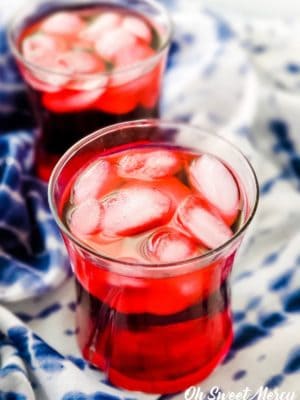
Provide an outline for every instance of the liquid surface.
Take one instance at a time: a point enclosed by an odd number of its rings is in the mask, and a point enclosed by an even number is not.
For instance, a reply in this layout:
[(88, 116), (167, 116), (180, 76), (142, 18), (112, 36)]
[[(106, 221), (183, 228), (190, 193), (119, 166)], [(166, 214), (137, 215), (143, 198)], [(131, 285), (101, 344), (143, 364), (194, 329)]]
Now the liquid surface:
[[(19, 41), (19, 48), (25, 60), (35, 67), (33, 75), (25, 76), (31, 85), (47, 93), (52, 93), (52, 96), (45, 97), (44, 104), (54, 111), (63, 112), (76, 107), (66, 100), (60, 103), (54, 95), (59, 89), (71, 89), (83, 91), (82, 96), (78, 96), (77, 102), (77, 109), (84, 105), (93, 103), (95, 98), (100, 98), (100, 87), (104, 92), (109, 87), (113, 87), (130, 82), (139, 76), (139, 71), (133, 71), (111, 77), (105, 74), (151, 58), (160, 46), (160, 37), (150, 22), (144, 16), (124, 8), (113, 6), (92, 6), (86, 5), (63, 10), (54, 11), (47, 15), (41, 17), (22, 31)], [(100, 100), (96, 106), (108, 109), (108, 105), (104, 106)], [(128, 111), (129, 106), (123, 105), (123, 112)], [(109, 97), (112, 92), (107, 92), (105, 96)], [(139, 100), (143, 102), (142, 95)], [(89, 91), (89, 96), (84, 92)], [(98, 88), (98, 93), (94, 92)]]
[(238, 227), (242, 208), (242, 199), (236, 180), (229, 170), (219, 159), (207, 154), (195, 154), (183, 149), (143, 145), (132, 149), (120, 150), (116, 153), (96, 158), (83, 168), (74, 181), (70, 190), (68, 201), (64, 206), (64, 221), (72, 233), (83, 242), (100, 254), (126, 261), (139, 263), (170, 263), (190, 259), (222, 245), (231, 238)]

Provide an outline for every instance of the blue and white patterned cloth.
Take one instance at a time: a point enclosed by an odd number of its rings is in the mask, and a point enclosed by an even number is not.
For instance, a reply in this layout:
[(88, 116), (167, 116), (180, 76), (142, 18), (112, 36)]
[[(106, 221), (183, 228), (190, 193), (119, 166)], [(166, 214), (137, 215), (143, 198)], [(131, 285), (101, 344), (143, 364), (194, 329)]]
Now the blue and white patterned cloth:
[[(300, 121), (299, 117), (300, 95), (296, 95), (300, 71), (283, 44), (282, 54), (276, 46), (276, 65), (289, 65), (282, 74), (267, 69), (275, 65), (268, 57), (270, 38), (283, 27), (274, 22), (268, 39), (261, 35), (261, 23), (225, 18), (199, 8), (198, 1), (170, 0), (165, 2), (175, 20), (175, 30), (165, 82), (163, 112), (166, 117), (191, 122), (217, 131), (237, 144), (250, 158), (256, 169), (261, 187), (261, 199), (258, 214), (240, 253), (233, 276), (233, 307), (235, 326), (235, 340), (229, 355), (223, 364), (200, 386), (204, 393), (217, 386), (219, 392), (240, 391), (248, 387), (253, 394), (262, 386), (300, 395), (300, 262)], [(23, 86), (8, 50), (5, 35), (7, 5), (0, 4), (0, 291), (0, 400), (154, 400), (160, 397), (127, 392), (111, 387), (100, 372), (88, 365), (81, 357), (75, 341), (74, 318), (75, 306), (73, 284), (63, 244), (47, 206), (46, 186), (31, 175), (32, 161), (32, 117), (27, 105)], [(184, 394), (160, 398), (184, 400)], [(268, 74), (276, 78), (266, 80)], [(289, 90), (284, 92), (279, 86)]]

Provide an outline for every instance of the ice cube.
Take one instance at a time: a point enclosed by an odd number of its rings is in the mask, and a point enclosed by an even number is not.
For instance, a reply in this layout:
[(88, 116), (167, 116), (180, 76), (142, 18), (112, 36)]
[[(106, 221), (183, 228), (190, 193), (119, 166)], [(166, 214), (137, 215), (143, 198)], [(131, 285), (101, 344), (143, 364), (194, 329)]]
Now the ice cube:
[(217, 210), (226, 222), (230, 225), (233, 223), (237, 215), (239, 208), (239, 191), (234, 178), (226, 166), (216, 158), (210, 155), (205, 154), (193, 161), (190, 167), (189, 172), (191, 183), (205, 200)]
[(112, 30), (107, 31), (96, 41), (95, 45), (95, 49), (98, 54), (104, 59), (111, 62), (114, 62), (117, 55), (122, 49), (129, 47), (133, 47), (136, 43), (137, 39), (134, 35), (122, 28), (117, 28)]
[(41, 34), (37, 34), (25, 39), (22, 45), (22, 51), (26, 60), (35, 65), (29, 68), (23, 68), (24, 77), (29, 85), (39, 90), (49, 92), (55, 92), (69, 81), (69, 76), (65, 75), (66, 68), (62, 68), (62, 66), (58, 64), (57, 59), (61, 54), (66, 51), (66, 43), (60, 38)]
[(99, 72), (105, 71), (105, 66), (104, 62), (92, 53), (87, 51), (81, 50), (71, 50), (66, 52), (60, 53), (56, 58), (57, 67), (60, 72), (76, 74), (83, 74)]
[(105, 93), (107, 89), (107, 85), (109, 80), (107, 76), (99, 74), (100, 75), (96, 74), (95, 75), (85, 76), (80, 77), (80, 76), (76, 77), (76, 79), (73, 79), (66, 83), (65, 88), (68, 89), (80, 91), (90, 91), (99, 90), (99, 92), (101, 96)]
[(107, 31), (112, 30), (119, 27), (122, 21), (122, 17), (118, 13), (112, 12), (105, 12), (93, 20), (85, 29), (80, 32), (80, 37), (92, 41), (96, 41), (99, 37), (101, 35)]
[(128, 31), (133, 34), (137, 37), (145, 42), (145, 43), (150, 44), (152, 39), (152, 35), (151, 30), (147, 24), (139, 18), (131, 16), (126, 16), (123, 21), (122, 26), (124, 28)]
[(143, 179), (148, 180), (162, 178), (173, 175), (180, 169), (181, 163), (176, 153), (166, 150), (150, 150), (152, 151), (130, 152), (119, 159), (118, 170), (119, 175), (128, 178)]
[(48, 17), (42, 22), (41, 27), (42, 31), (49, 34), (62, 35), (75, 35), (79, 33), (85, 26), (85, 22), (77, 14), (70, 12), (56, 12)]
[(178, 218), (183, 227), (199, 242), (205, 246), (211, 249), (217, 248), (229, 240), (233, 234), (231, 230), (220, 217), (212, 213), (212, 211), (206, 208), (204, 203), (197, 196), (191, 195), (182, 203), (178, 210)]
[(42, 100), (43, 104), (47, 109), (56, 113), (74, 112), (84, 110), (89, 108), (93, 106), (96, 102), (98, 98), (102, 95), (105, 90), (105, 87), (101, 87), (91, 90), (81, 90), (83, 91), (75, 90), (63, 89), (58, 92), (54, 93), (43, 93)]
[(171, 228), (166, 228), (157, 231), (149, 238), (147, 242), (145, 251), (149, 258), (155, 261), (163, 263), (168, 263), (186, 260), (196, 255), (197, 250), (197, 246), (194, 241), (193, 241), (187, 237), (182, 233)]
[(94, 233), (100, 229), (100, 225), (102, 213), (101, 206), (97, 200), (93, 199), (89, 199), (79, 204), (71, 213), (69, 224), (72, 233), (82, 235), (88, 235)]
[(102, 88), (105, 90), (109, 79), (100, 73), (105, 71), (105, 66), (104, 62), (91, 52), (77, 49), (72, 51), (64, 52), (57, 56), (56, 61), (56, 70), (62, 73), (70, 75), (70, 79), (64, 87), (77, 90), (92, 90)]
[(31, 36), (26, 37), (23, 41), (21, 46), (23, 55), (26, 60), (30, 62), (41, 66), (46, 67), (47, 63), (52, 61), (55, 55), (66, 49), (66, 45), (62, 39), (39, 33)]
[(72, 199), (75, 204), (77, 204), (90, 198), (99, 198), (106, 193), (114, 188), (117, 183), (117, 177), (115, 173), (114, 168), (109, 161), (105, 160), (100, 160), (91, 164), (77, 179), (74, 185)]
[(121, 51), (115, 55), (115, 63), (117, 67), (125, 67), (132, 64), (145, 60), (148, 58), (152, 57), (155, 53), (155, 51), (150, 47), (140, 43), (139, 44), (135, 43), (134, 42), (131, 46), (127, 46)]
[[(155, 54), (154, 50), (150, 48), (150, 47), (140, 43), (136, 43), (132, 45), (120, 48), (118, 52), (114, 57), (115, 68), (119, 68), (126, 67), (147, 59), (151, 57)], [(148, 71), (144, 71), (145, 68), (134, 68), (128, 71), (118, 72), (116, 71), (114, 75), (112, 80), (114, 85), (121, 85), (128, 82), (136, 81), (142, 91), (144, 85), (151, 84), (152, 77)]]
[(171, 200), (157, 188), (145, 186), (141, 184), (128, 184), (107, 197), (103, 202), (104, 213), (104, 217), (102, 221), (102, 225), (103, 231), (112, 234), (118, 234), (124, 236), (134, 235), (167, 222), (171, 216)]

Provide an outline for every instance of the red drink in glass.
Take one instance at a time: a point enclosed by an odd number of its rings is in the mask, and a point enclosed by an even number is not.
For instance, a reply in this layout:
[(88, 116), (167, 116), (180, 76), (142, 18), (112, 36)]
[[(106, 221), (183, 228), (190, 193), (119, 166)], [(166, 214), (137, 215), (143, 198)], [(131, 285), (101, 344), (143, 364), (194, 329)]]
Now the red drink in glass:
[[(235, 255), (245, 230), (253, 216), (257, 202), (257, 186), (254, 173), (247, 161), (235, 148), (221, 138), (184, 125), (160, 122), (151, 120), (119, 124), (95, 133), (74, 146), (59, 162), (50, 182), (50, 204), (64, 237), (76, 279), (78, 342), (85, 359), (105, 371), (114, 384), (128, 389), (154, 393), (167, 393), (180, 391), (204, 379), (220, 362), (228, 352), (233, 336), (230, 306), (229, 278)], [(192, 137), (193, 146), (187, 146)], [(118, 137), (115, 144), (111, 137)]]
[(157, 117), (159, 113), (159, 102), (161, 83), (170, 37), (170, 22), (164, 8), (154, 1), (142, 0), (132, 3), (126, 0), (120, 0), (112, 4), (98, 0), (84, 2), (78, 0), (42, 3), (23, 11), (17, 16), (10, 29), (10, 42), (21, 72), (27, 85), (34, 113), (39, 129), (36, 170), (39, 177), (48, 180), (54, 164), (69, 147), (85, 135), (97, 129), (115, 123), (138, 118)]

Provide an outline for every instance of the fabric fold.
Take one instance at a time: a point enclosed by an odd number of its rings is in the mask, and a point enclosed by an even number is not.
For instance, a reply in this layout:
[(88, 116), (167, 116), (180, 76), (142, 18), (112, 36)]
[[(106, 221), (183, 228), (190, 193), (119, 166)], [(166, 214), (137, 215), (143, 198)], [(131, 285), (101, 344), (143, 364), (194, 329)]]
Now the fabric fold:
[[(0, 398), (8, 399), (29, 400), (43, 399), (44, 400), (80, 400), (133, 400), (128, 395), (112, 387), (101, 382), (96, 382), (70, 360), (65, 358), (47, 344), (38, 336), (29, 329), (23, 323), (4, 307), (0, 306), (0, 354), (1, 358), (0, 373)], [(149, 396), (148, 399), (154, 398), (154, 396)], [(11, 397), (8, 396), (9, 392)]]
[(62, 283), (70, 273), (69, 265), (62, 239), (49, 210), (47, 196), (47, 185), (34, 178), (31, 174), (33, 166), (33, 147), (34, 143), (33, 136), (24, 132), (16, 132), (0, 136), (0, 266), (0, 302), (11, 302), (18, 301), (47, 292)]

